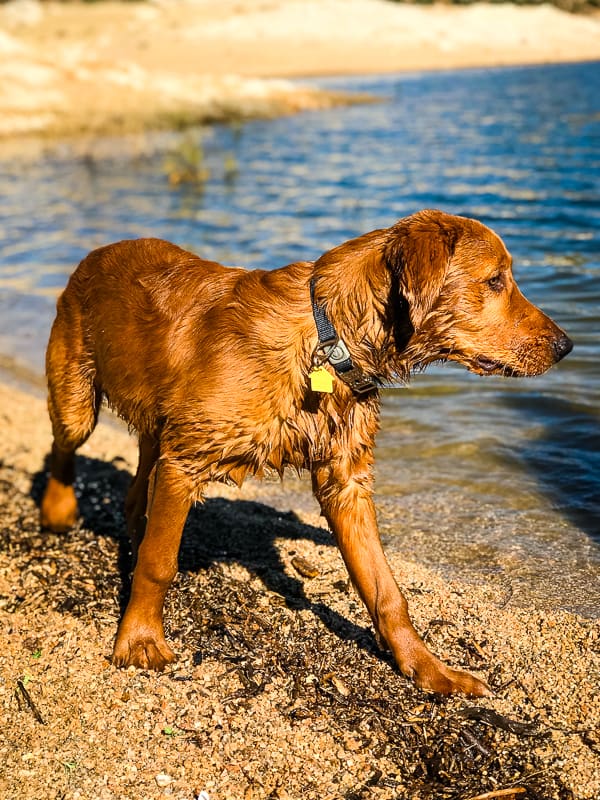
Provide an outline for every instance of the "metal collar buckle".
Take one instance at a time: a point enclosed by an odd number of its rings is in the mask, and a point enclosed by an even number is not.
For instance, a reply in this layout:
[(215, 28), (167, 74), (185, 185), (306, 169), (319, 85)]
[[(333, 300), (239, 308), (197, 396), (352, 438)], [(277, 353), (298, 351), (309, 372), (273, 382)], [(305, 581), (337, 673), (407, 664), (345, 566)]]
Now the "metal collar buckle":
[(320, 367), (326, 362), (330, 362), (330, 357), (337, 345), (339, 340), (335, 338), (317, 342), (317, 344), (312, 355), (312, 366), (316, 368)]
[(364, 394), (377, 388), (377, 384), (358, 367), (354, 365), (345, 342), (341, 338), (319, 341), (313, 352), (312, 361), (313, 367), (318, 368), (328, 361), (333, 367), (337, 376), (351, 388), (356, 394)]
[(336, 375), (350, 387), (356, 394), (364, 394), (377, 388), (377, 383), (353, 363), (351, 355), (345, 343), (338, 335), (333, 324), (327, 315), (324, 306), (319, 306), (315, 299), (315, 278), (313, 277), (310, 283), (310, 287), (312, 308), (319, 339), (312, 356), (313, 367), (317, 368), (327, 362), (334, 368)]
[(372, 379), (365, 375), (363, 371), (358, 367), (354, 367), (346, 372), (337, 372), (338, 376), (342, 380), (357, 394), (365, 394), (377, 388), (377, 384)]

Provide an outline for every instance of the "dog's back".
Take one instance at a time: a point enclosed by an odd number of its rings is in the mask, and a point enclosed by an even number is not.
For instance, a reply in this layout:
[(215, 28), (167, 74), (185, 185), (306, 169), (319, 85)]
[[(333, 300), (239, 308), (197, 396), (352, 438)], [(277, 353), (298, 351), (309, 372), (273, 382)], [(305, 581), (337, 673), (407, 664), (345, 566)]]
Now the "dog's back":
[(243, 271), (227, 269), (216, 263), (203, 260), (170, 243), (155, 238), (133, 241), (122, 241), (91, 252), (76, 269), (59, 301), (47, 355), (47, 372), (50, 379), (60, 381), (63, 374), (86, 376), (132, 426), (141, 431), (153, 426), (152, 418), (163, 413), (161, 400), (172, 378), (172, 370), (189, 368), (190, 362), (199, 361), (197, 349), (200, 318), (221, 303)]
[[(289, 448), (275, 430), (291, 412), (291, 405), (302, 405), (310, 359), (307, 343), (313, 322), (306, 294), (311, 264), (304, 262), (271, 271), (230, 268), (201, 258), (161, 239), (122, 241), (91, 252), (76, 269), (60, 299), (46, 357), (51, 411), (55, 429), (77, 428), (76, 440), (86, 438), (94, 427), (101, 397), (141, 435), (161, 436), (163, 452), (171, 451), (183, 468), (201, 472), (201, 480), (240, 479), (247, 471), (260, 472), (263, 465), (280, 470), (290, 459), (282, 450), (289, 450), (296, 467), (305, 466), (306, 446), (299, 447), (297, 434)], [(235, 461), (248, 465), (237, 476)], [(261, 451), (263, 439), (269, 453)]]

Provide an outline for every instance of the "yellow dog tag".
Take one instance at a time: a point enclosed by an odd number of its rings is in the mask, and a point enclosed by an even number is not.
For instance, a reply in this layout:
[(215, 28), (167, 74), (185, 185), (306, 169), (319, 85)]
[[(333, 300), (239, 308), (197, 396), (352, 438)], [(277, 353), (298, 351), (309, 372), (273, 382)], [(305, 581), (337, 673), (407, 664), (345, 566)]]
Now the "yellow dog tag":
[(309, 374), (310, 382), (312, 391), (324, 393), (331, 393), (333, 390), (333, 377), (324, 366), (314, 368)]

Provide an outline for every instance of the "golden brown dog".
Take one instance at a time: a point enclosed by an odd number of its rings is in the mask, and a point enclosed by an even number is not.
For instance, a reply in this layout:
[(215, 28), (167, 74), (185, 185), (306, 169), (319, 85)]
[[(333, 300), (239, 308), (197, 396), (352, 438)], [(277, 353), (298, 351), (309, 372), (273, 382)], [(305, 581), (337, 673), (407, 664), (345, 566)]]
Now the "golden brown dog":
[(49, 482), (41, 506), (42, 525), (58, 532), (70, 527), (78, 515), (73, 487), (75, 451), (94, 430), (102, 398), (139, 433), (139, 466), (126, 500), (128, 527), (137, 557), (130, 600), (118, 630), (113, 657), (115, 665), (161, 669), (175, 657), (163, 634), (163, 600), (175, 574), (182, 531), (191, 502), (199, 500), (208, 481), (241, 481), (269, 469), (282, 473), (286, 466), (310, 470), (314, 493), (333, 532), (352, 579), (382, 639), (389, 645), (401, 671), (426, 690), (482, 695), (488, 692), (486, 684), (468, 673), (448, 667), (429, 651), (410, 622), (406, 602), (392, 575), (379, 540), (372, 494), (373, 449), (380, 404), (378, 386), (437, 360), (454, 359), (478, 374), (535, 375), (544, 372), (572, 349), (571, 341), (551, 320), (522, 296), (512, 277), (510, 256), (499, 237), (478, 221), (425, 210), (386, 229), (374, 231), (334, 248), (313, 263), (301, 262), (273, 271), (248, 271), (207, 261), (157, 238), (120, 242), (93, 251), (81, 262), (61, 297), (47, 352), (50, 415), (54, 434)]

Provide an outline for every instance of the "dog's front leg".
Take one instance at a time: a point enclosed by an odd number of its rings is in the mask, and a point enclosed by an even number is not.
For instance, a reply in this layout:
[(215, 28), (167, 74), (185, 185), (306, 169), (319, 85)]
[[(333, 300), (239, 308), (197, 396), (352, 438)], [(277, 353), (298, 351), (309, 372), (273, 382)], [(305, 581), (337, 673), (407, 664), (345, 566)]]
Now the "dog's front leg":
[(314, 492), (335, 537), (353, 583), (369, 611), (376, 629), (391, 649), (400, 670), (423, 689), (446, 694), (453, 693), (482, 696), (491, 693), (487, 685), (467, 672), (450, 668), (429, 651), (410, 621), (407, 602), (396, 584), (382, 547), (377, 526), (369, 473), (368, 464), (342, 463), (322, 464), (313, 468), (312, 475)]
[(119, 627), (113, 653), (113, 663), (118, 666), (133, 666), (158, 670), (163, 670), (166, 664), (175, 660), (175, 655), (165, 640), (163, 624), (163, 606), (166, 593), (177, 571), (179, 546), (183, 529), (190, 506), (189, 495), (182, 484), (182, 476), (170, 467), (168, 463), (159, 461), (155, 469), (153, 492), (149, 496), (147, 514), (148, 518), (145, 533), (139, 546), (136, 566), (134, 570), (130, 600)]

